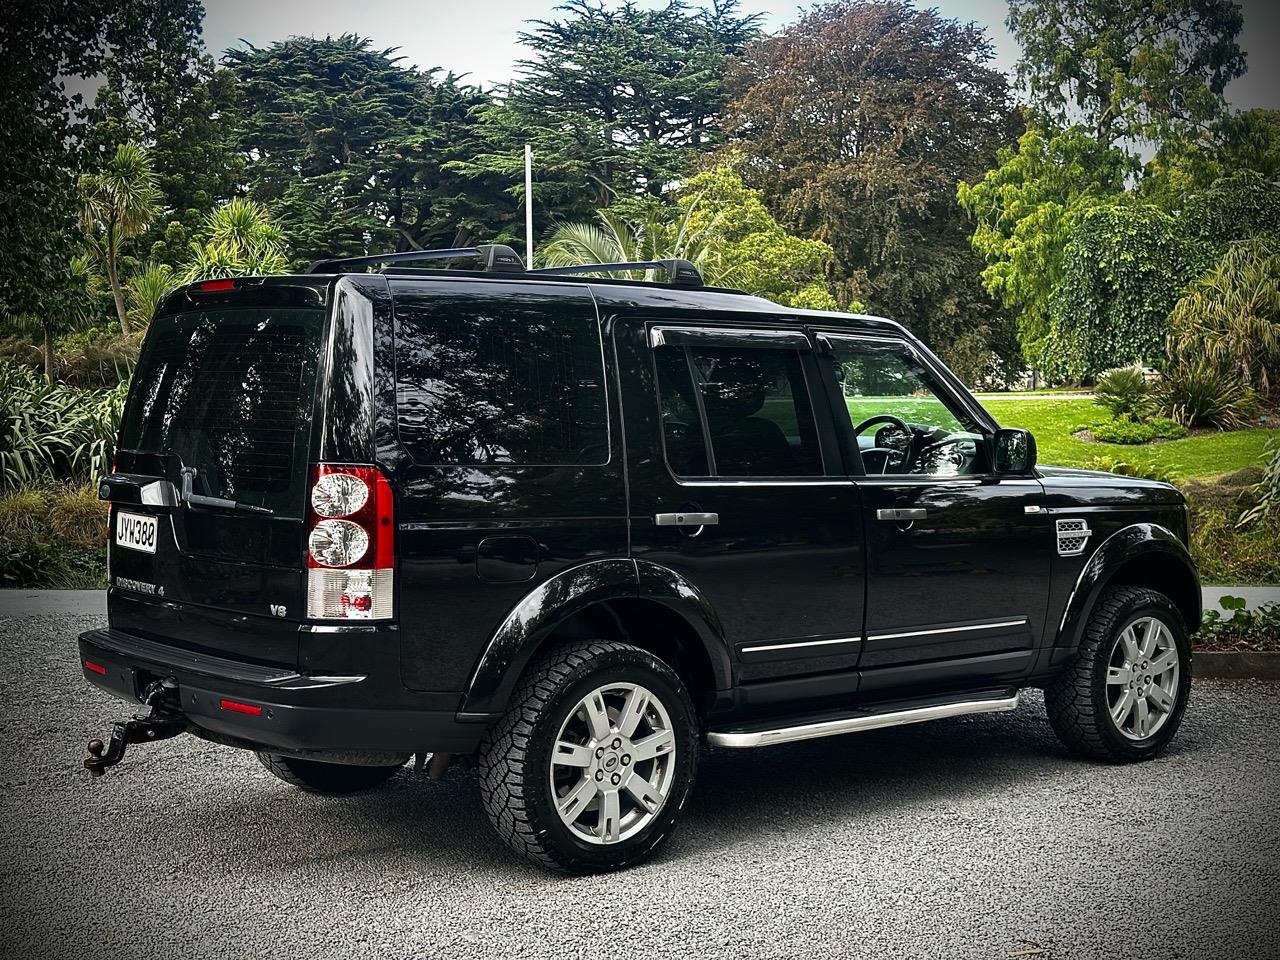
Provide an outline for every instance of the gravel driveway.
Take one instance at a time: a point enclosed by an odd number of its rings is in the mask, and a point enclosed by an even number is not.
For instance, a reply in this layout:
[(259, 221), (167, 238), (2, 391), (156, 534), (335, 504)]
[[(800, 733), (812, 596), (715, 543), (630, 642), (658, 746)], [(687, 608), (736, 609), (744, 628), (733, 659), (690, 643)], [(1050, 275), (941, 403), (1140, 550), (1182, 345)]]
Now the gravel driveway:
[(0, 927), (7, 957), (42, 957), (672, 957), (1250, 957), (1280, 957), (1280, 828), (1278, 818), (1280, 686), (1200, 682), (1180, 735), (1166, 757), (1139, 767), (1109, 767), (1071, 760), (1054, 739), (1035, 694), (1014, 714), (967, 718), (754, 751), (709, 753), (681, 829), (660, 860), (622, 874), (581, 879), (552, 876), (513, 859), (488, 829), (472, 772), (457, 771), (434, 783), (403, 772), (378, 792), (335, 800), (304, 795), (273, 779), (249, 755), (186, 738), (134, 749), (123, 764), (94, 783), (80, 767), (84, 742), (124, 713), (124, 706), (86, 687), (79, 677), (72, 640), (99, 618), (51, 615), (0, 620), (0, 723), (9, 755), (0, 802)]

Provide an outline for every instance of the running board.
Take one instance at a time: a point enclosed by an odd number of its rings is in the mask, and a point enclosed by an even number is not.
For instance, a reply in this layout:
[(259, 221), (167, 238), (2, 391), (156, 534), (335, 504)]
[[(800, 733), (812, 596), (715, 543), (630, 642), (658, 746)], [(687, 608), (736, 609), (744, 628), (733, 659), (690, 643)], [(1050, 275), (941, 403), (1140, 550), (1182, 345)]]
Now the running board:
[(865, 713), (776, 728), (742, 728), (708, 732), (708, 741), (713, 745), (729, 748), (750, 748), (825, 737), (966, 715), (1012, 711), (1019, 705), (1018, 695), (1005, 697), (936, 704), (881, 713)]

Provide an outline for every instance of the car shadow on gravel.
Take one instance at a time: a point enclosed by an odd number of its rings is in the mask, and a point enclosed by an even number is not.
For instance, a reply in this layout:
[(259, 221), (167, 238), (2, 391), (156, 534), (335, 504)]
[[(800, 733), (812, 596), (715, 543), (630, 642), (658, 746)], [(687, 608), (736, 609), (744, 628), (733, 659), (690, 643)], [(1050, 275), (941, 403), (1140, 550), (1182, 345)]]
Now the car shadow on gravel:
[[(107, 794), (90, 806), (126, 801), (135, 809), (131, 841), (146, 848), (162, 862), (260, 858), (269, 839), (271, 869), (294, 873), (341, 861), (344, 871), (397, 872), (431, 881), (472, 885), (485, 876), (553, 877), (513, 856), (491, 830), (481, 803), (474, 770), (457, 766), (434, 782), (406, 767), (382, 788), (338, 798), (308, 794), (278, 783), (248, 755), (192, 740), (173, 757), (130, 757), (132, 770), (121, 769), (106, 783), (86, 787)], [(753, 846), (780, 833), (825, 835), (835, 826), (868, 819), (913, 821), (923, 809), (944, 801), (953, 805), (1002, 805), (1013, 794), (1048, 793), (1082, 761), (1071, 757), (1054, 737), (1039, 703), (1031, 702), (1012, 714), (963, 718), (751, 750), (705, 749), (697, 783), (676, 838), (653, 864), (722, 855), (733, 845)], [(189, 787), (165, 773), (165, 790), (138, 790), (138, 779), (150, 780), (152, 762), (170, 768), (187, 763), (201, 769), (201, 784)], [(1183, 736), (1165, 757), (1176, 757), (1199, 749), (1195, 737)], [(1128, 777), (1123, 768), (1105, 768), (1118, 779)]]

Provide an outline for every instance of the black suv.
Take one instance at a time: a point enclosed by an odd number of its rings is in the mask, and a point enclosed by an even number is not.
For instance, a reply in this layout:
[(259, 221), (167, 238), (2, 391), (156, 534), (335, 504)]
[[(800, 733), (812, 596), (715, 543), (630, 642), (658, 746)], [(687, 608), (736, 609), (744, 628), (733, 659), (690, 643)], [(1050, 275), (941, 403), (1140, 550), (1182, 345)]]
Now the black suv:
[[(100, 486), (111, 512), (109, 627), (79, 637), (84, 677), (113, 694), (150, 708), (89, 745), (88, 768), (101, 773), (132, 744), (184, 733), (256, 752), (271, 773), (301, 788), (332, 794), (377, 786), (415, 756), (438, 772), (454, 758), (478, 762), (481, 792), (495, 828), (515, 850), (542, 865), (583, 873), (645, 859), (667, 839), (692, 789), (700, 747), (745, 748), (1016, 707), (1020, 688), (1043, 687), (1051, 725), (1074, 752), (1118, 763), (1157, 755), (1177, 731), (1191, 685), (1188, 629), (1200, 621), (1200, 587), (1187, 549), (1188, 515), (1182, 496), (1167, 484), (1037, 464), (1032, 436), (1000, 426), (926, 347), (896, 322), (874, 317), (787, 309), (742, 292), (708, 288), (685, 260), (624, 266), (663, 281), (602, 278), (617, 265), (528, 271), (508, 247), (484, 247), (319, 263), (306, 274), (199, 282), (169, 294), (151, 323), (127, 400), (114, 471)], [(454, 269), (399, 267), (395, 263), (453, 257)]]

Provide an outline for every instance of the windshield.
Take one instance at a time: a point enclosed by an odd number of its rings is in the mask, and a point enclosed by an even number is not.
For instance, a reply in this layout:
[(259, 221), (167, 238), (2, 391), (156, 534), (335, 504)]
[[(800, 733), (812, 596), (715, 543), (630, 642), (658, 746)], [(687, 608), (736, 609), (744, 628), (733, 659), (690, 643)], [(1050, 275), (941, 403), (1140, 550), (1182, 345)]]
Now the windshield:
[[(324, 318), (321, 310), (268, 308), (195, 311), (155, 320), (142, 353), (121, 428), (120, 447), (125, 451), (159, 455), (196, 469), (193, 492), (269, 508), (280, 515), (301, 517), (317, 364)], [(176, 480), (177, 462), (167, 468)]]

